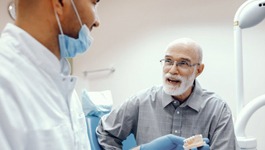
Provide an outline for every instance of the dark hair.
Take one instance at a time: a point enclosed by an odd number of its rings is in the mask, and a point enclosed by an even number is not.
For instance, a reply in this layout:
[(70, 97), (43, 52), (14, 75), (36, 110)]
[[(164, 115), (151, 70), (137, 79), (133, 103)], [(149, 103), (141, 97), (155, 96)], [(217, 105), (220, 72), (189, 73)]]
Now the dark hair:
[(62, 0), (59, 0), (59, 1), (63, 7), (63, 5)]

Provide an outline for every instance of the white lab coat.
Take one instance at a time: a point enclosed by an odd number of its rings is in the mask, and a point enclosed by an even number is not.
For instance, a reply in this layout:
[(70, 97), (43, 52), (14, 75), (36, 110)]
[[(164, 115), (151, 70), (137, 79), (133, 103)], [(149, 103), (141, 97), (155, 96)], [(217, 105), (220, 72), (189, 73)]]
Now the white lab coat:
[(77, 78), (69, 75), (69, 64), (64, 60), (60, 61), (45, 47), (23, 30), (12, 24), (8, 24), (3, 31), (0, 40), (0, 149), (3, 150), (86, 150), (90, 149), (85, 120), (80, 101), (74, 91), (74, 88)]

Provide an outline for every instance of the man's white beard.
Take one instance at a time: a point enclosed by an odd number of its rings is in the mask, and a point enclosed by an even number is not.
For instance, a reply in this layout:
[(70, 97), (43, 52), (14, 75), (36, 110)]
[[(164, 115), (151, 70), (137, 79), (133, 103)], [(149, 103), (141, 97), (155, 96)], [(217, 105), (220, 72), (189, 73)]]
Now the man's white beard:
[[(187, 91), (193, 84), (195, 77), (195, 69), (193, 73), (193, 74), (189, 76), (184, 78), (185, 77), (180, 76), (172, 75), (169, 73), (165, 74), (164, 77), (163, 85), (163, 89), (165, 92), (165, 93), (170, 95), (177, 96), (181, 95)], [(178, 86), (171, 85), (167, 83), (166, 79), (170, 77), (172, 79), (180, 80), (181, 82), (180, 86), (176, 85)]]

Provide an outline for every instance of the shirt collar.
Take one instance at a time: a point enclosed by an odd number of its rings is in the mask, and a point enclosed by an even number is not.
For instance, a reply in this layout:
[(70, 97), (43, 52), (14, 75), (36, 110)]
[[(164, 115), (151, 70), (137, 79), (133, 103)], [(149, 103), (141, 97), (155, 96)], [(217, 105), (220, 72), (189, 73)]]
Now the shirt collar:
[(172, 96), (168, 94), (167, 95), (163, 89), (163, 85), (162, 87), (162, 104), (164, 108), (167, 106), (174, 100)]
[[(202, 95), (203, 92), (201, 87), (198, 81), (196, 79), (195, 82), (193, 90), (190, 96), (189, 97), (180, 107), (183, 107), (188, 106), (193, 109), (197, 111), (198, 113), (200, 109), (202, 104), (203, 104), (202, 102), (203, 100), (201, 99)], [(171, 95), (166, 94), (163, 89), (162, 91), (162, 103), (163, 107), (166, 107), (167, 106), (174, 100)]]
[(202, 94), (203, 92), (201, 87), (198, 81), (196, 80), (195, 79), (194, 87), (192, 92), (188, 99), (183, 103), (182, 107), (188, 106), (193, 109), (197, 111), (198, 113), (200, 109), (202, 104), (203, 104)]

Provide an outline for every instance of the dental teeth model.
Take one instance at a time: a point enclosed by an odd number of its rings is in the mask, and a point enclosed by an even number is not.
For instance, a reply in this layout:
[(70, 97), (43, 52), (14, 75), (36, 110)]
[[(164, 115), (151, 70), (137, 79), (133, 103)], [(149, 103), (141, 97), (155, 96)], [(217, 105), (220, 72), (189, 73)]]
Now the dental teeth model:
[(195, 135), (184, 140), (184, 144), (183, 146), (184, 150), (188, 150), (194, 148), (200, 147), (204, 145), (205, 143), (203, 140), (202, 136), (200, 133), (199, 135)]

